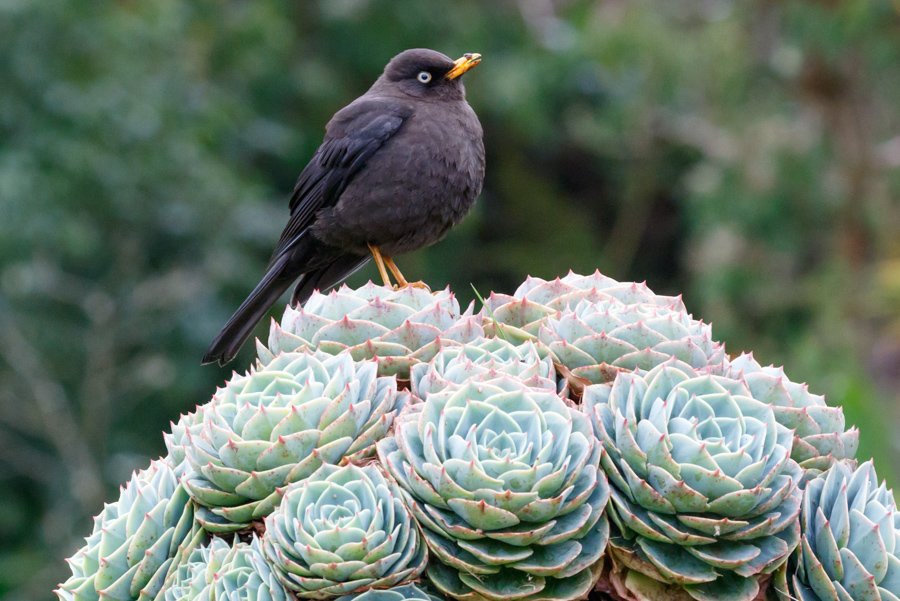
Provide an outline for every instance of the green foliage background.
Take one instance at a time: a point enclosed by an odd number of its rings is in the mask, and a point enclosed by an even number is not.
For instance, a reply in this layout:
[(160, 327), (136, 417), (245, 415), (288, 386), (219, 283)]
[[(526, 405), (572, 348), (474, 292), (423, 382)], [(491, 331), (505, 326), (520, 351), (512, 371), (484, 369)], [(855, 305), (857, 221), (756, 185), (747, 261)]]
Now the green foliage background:
[[(287, 215), (287, 199), (295, 178), (320, 141), (326, 119), (369, 86), (389, 58), (406, 47), (429, 46), (451, 55), (481, 51), (486, 60), (467, 77), (468, 97), (484, 123), (488, 156), (487, 186), (473, 215), (442, 244), (399, 260), (404, 272), (472, 299), (471, 288), (511, 292), (526, 274), (548, 277), (598, 268), (617, 279), (645, 279), (657, 293), (684, 293), (688, 309), (710, 322), (731, 353), (753, 349), (761, 361), (786, 365), (790, 378), (807, 381), (863, 430), (861, 457), (876, 455), (880, 473), (897, 483), (900, 332), (900, 6), (885, 0), (754, 1), (722, 0), (517, 0), (438, 2), (427, 0), (55, 0), (0, 0), (0, 598), (45, 600), (67, 571), (64, 562), (90, 530), (90, 520), (133, 470), (165, 451), (160, 433), (177, 414), (205, 401), (233, 368), (243, 370), (254, 356), (250, 344), (230, 369), (199, 366), (202, 350), (260, 276)], [(369, 266), (354, 283), (376, 276)]]

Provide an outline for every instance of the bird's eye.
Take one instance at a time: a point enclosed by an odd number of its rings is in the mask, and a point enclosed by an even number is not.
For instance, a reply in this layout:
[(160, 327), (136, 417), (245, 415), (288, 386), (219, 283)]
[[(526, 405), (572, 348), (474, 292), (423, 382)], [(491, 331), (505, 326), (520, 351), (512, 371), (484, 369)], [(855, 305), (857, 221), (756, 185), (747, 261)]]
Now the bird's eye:
[(428, 71), (423, 71), (418, 74), (417, 79), (422, 83), (428, 83), (431, 81), (432, 77), (431, 73), (427, 72)]

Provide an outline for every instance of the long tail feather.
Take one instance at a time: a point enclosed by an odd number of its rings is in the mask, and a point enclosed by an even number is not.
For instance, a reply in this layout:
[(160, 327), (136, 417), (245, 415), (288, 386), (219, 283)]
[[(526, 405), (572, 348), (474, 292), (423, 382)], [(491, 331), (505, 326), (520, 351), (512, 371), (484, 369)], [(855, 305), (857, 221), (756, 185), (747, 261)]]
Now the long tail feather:
[(263, 279), (228, 321), (220, 333), (207, 349), (201, 364), (217, 363), (224, 365), (233, 359), (258, 323), (277, 300), (291, 285), (298, 275), (290, 266), (290, 256), (284, 255), (272, 265)]

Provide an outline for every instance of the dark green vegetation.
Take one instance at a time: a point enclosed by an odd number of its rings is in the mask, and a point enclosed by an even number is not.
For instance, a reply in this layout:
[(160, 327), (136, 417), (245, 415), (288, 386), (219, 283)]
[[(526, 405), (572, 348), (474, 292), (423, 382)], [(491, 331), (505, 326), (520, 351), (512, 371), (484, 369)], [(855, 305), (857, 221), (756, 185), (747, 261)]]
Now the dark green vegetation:
[[(860, 459), (876, 454), (880, 473), (889, 476), (899, 460), (895, 441), (900, 363), (900, 16), (890, 1), (730, 2), (726, 0), (437, 2), (414, 0), (59, 2), (0, 0), (0, 550), (0, 595), (5, 599), (44, 599), (67, 572), (62, 559), (74, 551), (95, 515), (132, 470), (165, 451), (160, 433), (177, 414), (205, 401), (230, 371), (198, 366), (203, 349), (259, 277), (287, 216), (288, 193), (334, 112), (369, 87), (387, 59), (406, 47), (429, 46), (454, 56), (473, 50), (486, 57), (467, 79), (469, 98), (484, 124), (488, 159), (487, 187), (473, 214), (443, 244), (398, 260), (405, 273), (474, 298), (471, 288), (511, 292), (527, 273), (543, 277), (598, 268), (619, 280), (645, 279), (658, 294), (684, 293), (689, 310), (709, 321), (732, 354), (753, 349), (761, 362), (783, 364), (792, 380), (806, 380), (863, 431)], [(254, 354), (249, 344), (234, 366), (243, 370)], [(353, 281), (377, 277), (370, 266)]]

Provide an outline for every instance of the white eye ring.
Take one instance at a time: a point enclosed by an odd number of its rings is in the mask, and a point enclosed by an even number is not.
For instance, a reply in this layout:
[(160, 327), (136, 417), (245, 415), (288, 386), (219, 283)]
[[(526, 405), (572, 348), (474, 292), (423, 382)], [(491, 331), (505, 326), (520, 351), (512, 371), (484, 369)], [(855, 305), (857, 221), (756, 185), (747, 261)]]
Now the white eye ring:
[(431, 81), (432, 77), (431, 73), (427, 72), (428, 71), (423, 71), (418, 74), (417, 79), (422, 83), (428, 83)]

